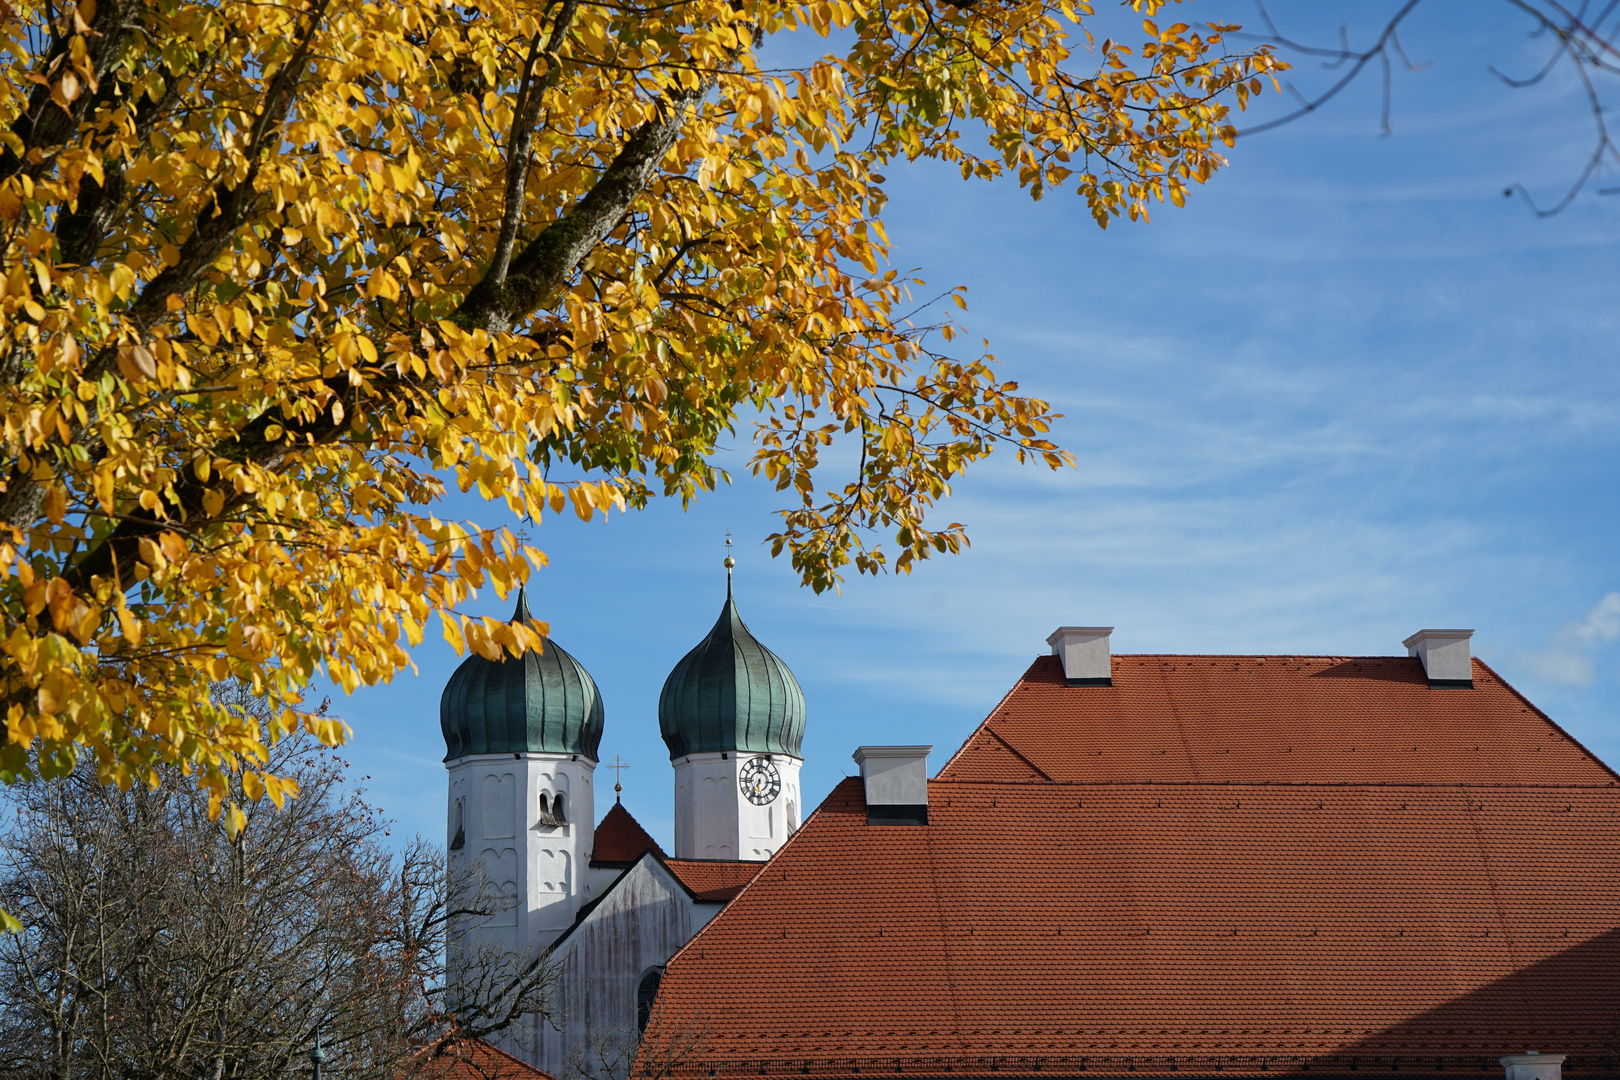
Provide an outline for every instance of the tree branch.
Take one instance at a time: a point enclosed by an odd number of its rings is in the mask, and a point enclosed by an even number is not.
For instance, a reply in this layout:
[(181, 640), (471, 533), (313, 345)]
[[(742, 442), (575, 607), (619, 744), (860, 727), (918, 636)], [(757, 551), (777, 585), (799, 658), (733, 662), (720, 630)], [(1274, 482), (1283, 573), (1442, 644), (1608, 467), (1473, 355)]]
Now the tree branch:
[(521, 319), (547, 303), (587, 255), (608, 236), (651, 183), (660, 163), (677, 139), (690, 109), (704, 98), (718, 81), (718, 71), (701, 75), (694, 84), (667, 97), (658, 117), (637, 127), (590, 191), (566, 214), (549, 225), (514, 259), (506, 279), (497, 283), (487, 275), (468, 294), (451, 321), (466, 329), (482, 329), (489, 332), (509, 332)]
[[(543, 49), (537, 31), (526, 60), (506, 152), (507, 171), (502, 223), (495, 251), (487, 276), (497, 287), (505, 283), (522, 213), (533, 134), (546, 91), (552, 83), (560, 66), (559, 46), (577, 10), (579, 0), (563, 0)], [(546, 66), (536, 79), (534, 68), (536, 59), (544, 58)]]

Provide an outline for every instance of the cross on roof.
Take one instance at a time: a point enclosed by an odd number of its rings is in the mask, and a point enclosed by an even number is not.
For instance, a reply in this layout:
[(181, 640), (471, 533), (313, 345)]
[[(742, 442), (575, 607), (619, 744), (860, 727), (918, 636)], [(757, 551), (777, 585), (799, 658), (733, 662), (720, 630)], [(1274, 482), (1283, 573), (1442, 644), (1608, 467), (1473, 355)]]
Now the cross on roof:
[(618, 755), (615, 756), (615, 763), (604, 765), (604, 768), (616, 770), (616, 781), (614, 787), (616, 804), (620, 801), (620, 794), (622, 791), (622, 784), (619, 782), (622, 778), (622, 770), (632, 766), (622, 763)]

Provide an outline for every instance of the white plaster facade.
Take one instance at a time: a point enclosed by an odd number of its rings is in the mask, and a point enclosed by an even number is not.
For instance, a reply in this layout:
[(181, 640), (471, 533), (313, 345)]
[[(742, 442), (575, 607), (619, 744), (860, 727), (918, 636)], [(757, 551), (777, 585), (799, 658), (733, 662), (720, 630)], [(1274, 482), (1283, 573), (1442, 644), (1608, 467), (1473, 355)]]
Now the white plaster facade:
[(1066, 679), (1079, 680), (1106, 680), (1111, 678), (1111, 634), (1114, 627), (1087, 627), (1061, 626), (1047, 637), (1053, 655), (1060, 657)]
[(1405, 639), (1402, 644), (1408, 649), (1408, 655), (1418, 657), (1423, 665), (1427, 678), (1433, 682), (1461, 683), (1471, 681), (1473, 677), (1470, 640), (1474, 633), (1473, 629), (1423, 629)]
[[(472, 956), (490, 947), (514, 954), (521, 961), (538, 954), (574, 922), (577, 911), (590, 897), (587, 869), (593, 844), (594, 816), (593, 774), (596, 763), (583, 755), (540, 753), (474, 754), (447, 762), (449, 790), (447, 828), (452, 874), (470, 869), (469, 859), (481, 862), (486, 888), (505, 899), (496, 913), (458, 936), (457, 949)], [(542, 796), (545, 816), (556, 822), (558, 799), (562, 804), (562, 823), (549, 824), (542, 815)]]
[[(675, 780), (675, 859), (762, 861), (768, 859), (798, 827), (803, 812), (798, 779), (803, 760), (786, 755), (720, 752), (687, 755), (673, 761)], [(751, 802), (739, 783), (739, 773), (754, 759), (766, 760), (780, 776), (780, 790), (772, 801), (762, 806)]]
[(587, 891), (591, 897), (601, 897), (607, 890), (624, 872), (622, 865), (612, 865), (610, 866), (587, 866), (585, 879)]
[(556, 999), (562, 1011), (556, 1025), (537, 1024), (529, 1035), (531, 1043), (516, 1053), (544, 1071), (561, 1078), (626, 1076), (638, 1040), (637, 989), (648, 973), (657, 970), (723, 907), (720, 903), (699, 901), (649, 852), (621, 874), (575, 927), (554, 944), (558, 976)]

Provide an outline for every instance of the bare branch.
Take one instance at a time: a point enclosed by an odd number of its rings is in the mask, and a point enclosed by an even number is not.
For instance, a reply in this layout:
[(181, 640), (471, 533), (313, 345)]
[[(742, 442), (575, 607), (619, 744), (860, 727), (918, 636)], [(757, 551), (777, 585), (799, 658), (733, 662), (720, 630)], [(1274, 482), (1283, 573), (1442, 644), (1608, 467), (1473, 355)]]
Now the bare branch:
[[(1266, 41), (1308, 55), (1328, 56), (1334, 58), (1336, 66), (1345, 62), (1351, 62), (1351, 69), (1325, 92), (1307, 100), (1301, 108), (1280, 118), (1238, 131), (1240, 136), (1253, 135), (1283, 126), (1319, 109), (1355, 80), (1372, 59), (1381, 58), (1387, 64), (1386, 51), (1400, 23), (1417, 7), (1421, 0), (1408, 0), (1386, 24), (1374, 45), (1366, 51), (1356, 53), (1346, 48), (1327, 50), (1300, 45), (1280, 36), (1264, 37), (1257, 35), (1233, 35)], [(1385, 130), (1388, 131), (1387, 65), (1385, 71), (1386, 87), (1384, 114)], [(1266, 14), (1265, 21), (1271, 26), (1270, 16)], [(1264, 6), (1256, 2), (1264, 14)]]
[[(554, 975), (548, 958), (454, 949), (457, 934), (498, 912), (479, 888), (479, 864), (447, 869), (442, 851), (418, 839), (396, 858), (385, 843), (387, 824), (345, 779), (343, 762), (309, 737), (292, 737), (277, 743), (269, 766), (302, 787), (283, 809), (246, 800), (247, 828), (233, 841), (208, 814), (208, 795), (174, 775), (154, 790), (137, 783), (128, 792), (96, 783), (92, 762), (54, 785), (24, 785), (6, 795), (16, 818), (0, 839), (0, 902), (24, 922), (22, 934), (0, 936), (0, 1075), (26, 1080), (100, 1080), (139, 1076), (148, 1080), (295, 1080), (319, 1026), (340, 1075), (361, 1080), (396, 1080), (414, 1064), (458, 1053), (458, 1046), (552, 1012)], [(214, 695), (220, 710), (253, 723), (267, 723), (267, 705), (237, 684), (225, 684)], [(445, 1008), (447, 944), (456, 960), (457, 1007)]]
[[(1525, 78), (1512, 78), (1492, 65), (1486, 69), (1509, 88), (1519, 89), (1540, 84), (1567, 57), (1580, 81), (1594, 128), (1593, 146), (1580, 172), (1556, 202), (1543, 208), (1521, 183), (1507, 185), (1504, 196), (1518, 194), (1537, 217), (1552, 217), (1567, 208), (1608, 163), (1620, 165), (1620, 152), (1608, 131), (1603, 100), (1594, 76), (1600, 73), (1620, 76), (1620, 25), (1605, 28), (1620, 6), (1620, 0), (1610, 0), (1590, 19), (1586, 2), (1572, 10), (1558, 0), (1502, 0), (1506, 5), (1529, 17), (1534, 22), (1533, 38), (1546, 37), (1553, 42), (1552, 52), (1537, 72)], [(1240, 135), (1253, 135), (1287, 125), (1319, 109), (1359, 77), (1374, 58), (1379, 61), (1381, 86), (1380, 127), (1383, 135), (1392, 133), (1392, 52), (1410, 72), (1429, 65), (1412, 63), (1399, 39), (1399, 27), (1421, 0), (1410, 0), (1386, 21), (1373, 44), (1362, 52), (1351, 49), (1346, 27), (1340, 26), (1340, 45), (1334, 49), (1313, 46), (1285, 37), (1260, 0), (1256, 2), (1265, 34), (1236, 34), (1304, 55), (1327, 58), (1324, 69), (1336, 69), (1348, 63), (1349, 69), (1324, 91), (1309, 97), (1290, 84), (1288, 88), (1300, 105), (1286, 114), (1241, 131)], [(1598, 194), (1615, 193), (1619, 188), (1600, 188)]]

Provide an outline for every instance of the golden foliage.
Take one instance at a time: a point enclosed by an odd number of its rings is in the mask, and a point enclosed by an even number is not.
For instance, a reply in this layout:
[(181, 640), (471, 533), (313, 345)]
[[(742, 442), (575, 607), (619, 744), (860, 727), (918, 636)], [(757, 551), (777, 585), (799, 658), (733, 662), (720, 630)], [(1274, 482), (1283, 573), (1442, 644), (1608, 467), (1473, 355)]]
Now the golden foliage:
[[(753, 469), (793, 495), (774, 543), (817, 590), (835, 585), (843, 568), (898, 569), (966, 543), (961, 526), (930, 527), (924, 515), (964, 468), (1001, 445), (1055, 468), (1069, 460), (1046, 436), (1053, 412), (999, 374), (991, 356), (959, 361), (928, 347), (954, 330), (911, 318), (913, 281), (888, 268), (882, 165), (895, 159), (941, 158), (971, 178), (1013, 177), (1035, 196), (1071, 181), (1098, 222), (1144, 218), (1151, 199), (1176, 202), (1224, 163), (1214, 145), (1233, 136), (1226, 117), (1279, 66), (1266, 51), (1225, 54), (1224, 27), (1144, 24), (1144, 45), (1092, 41), (1074, 0), (479, 0), (476, 5), (437, 0), (12, 0), (0, 106), (0, 385), (6, 460), (0, 503), (4, 779), (61, 774), (88, 747), (105, 783), (153, 782), (155, 762), (186, 762), (222, 808), (235, 770), (248, 792), (283, 798), (256, 725), (209, 702), (209, 684), (233, 677), (280, 703), (271, 736), (301, 725), (331, 744), (346, 737), (342, 724), (299, 708), (300, 692), (318, 672), (349, 690), (393, 677), (436, 615), (449, 642), (490, 656), (539, 647), (537, 629), (462, 616), (458, 607), (486, 583), (504, 595), (546, 557), (511, 534), (434, 516), (447, 479), (521, 515), (593, 515), (713, 488), (716, 440), (757, 422)], [(838, 50), (794, 69), (767, 68), (762, 43), (791, 31), (824, 37)], [(829, 492), (813, 479), (821, 453), (846, 439), (860, 449), (859, 473)], [(1134, 0), (1150, 18), (1165, 0)]]

